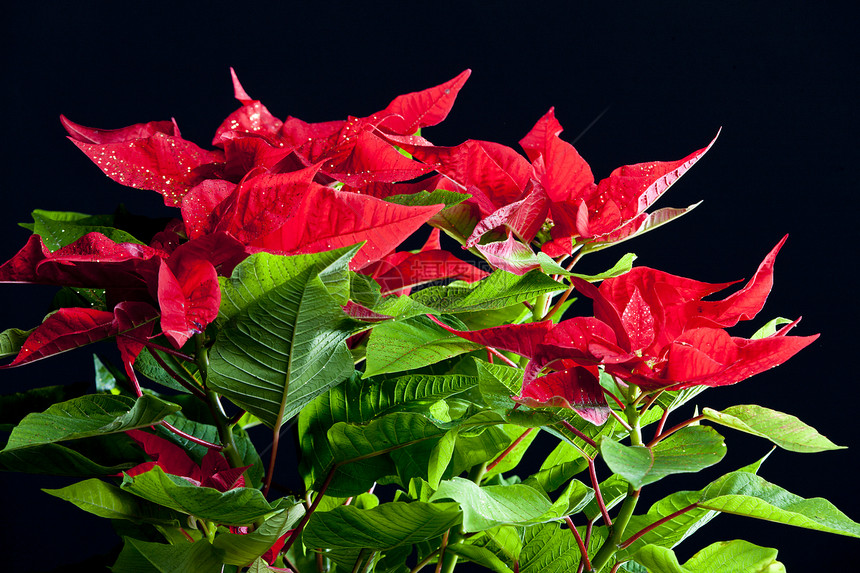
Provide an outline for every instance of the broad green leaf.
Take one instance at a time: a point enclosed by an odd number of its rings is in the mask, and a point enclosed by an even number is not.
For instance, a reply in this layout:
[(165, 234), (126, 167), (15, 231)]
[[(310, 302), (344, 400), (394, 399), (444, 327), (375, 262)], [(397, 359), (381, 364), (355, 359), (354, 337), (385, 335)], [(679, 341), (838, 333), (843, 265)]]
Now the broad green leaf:
[(373, 329), (367, 347), (367, 362), (365, 377), (388, 373), (412, 370), (461, 354), (482, 348), (483, 347), (450, 333), (424, 316), (398, 321), (383, 323)]
[(269, 427), (276, 428), (297, 413), (319, 394), (342, 381), (354, 371), (352, 356), (344, 343), (350, 332), (341, 308), (318, 276), (308, 270), (267, 291), (245, 306), (224, 324), (210, 353), (209, 387), (260, 418)]
[(26, 331), (16, 328), (10, 328), (0, 333), (0, 359), (17, 356), (28, 336), (32, 333), (34, 329)]
[[(520, 573), (568, 573), (576, 570), (581, 558), (578, 546), (573, 535), (568, 529), (564, 529), (553, 523), (531, 526), (525, 530), (522, 550), (520, 554)], [(602, 541), (599, 530), (595, 527), (588, 548), (589, 554), (593, 554)]]
[(541, 252), (536, 255), (537, 262), (541, 265), (541, 269), (544, 273), (568, 276), (575, 276), (589, 282), (595, 282), (622, 275), (628, 272), (632, 269), (633, 263), (637, 257), (634, 253), (627, 253), (612, 267), (606, 271), (593, 275), (585, 275), (568, 271), (563, 267), (558, 264), (546, 254)]
[(255, 560), (261, 556), (282, 536), (295, 525), (304, 514), (303, 504), (295, 503), (291, 508), (269, 518), (252, 532), (245, 534), (219, 533), (215, 538), (213, 542), (214, 547), (223, 551), (223, 563), (242, 566)]
[(169, 403), (150, 395), (145, 395), (135, 400), (125, 396), (105, 395), (101, 394), (84, 396), (53, 405), (43, 412), (30, 414), (23, 419), (19, 425), (14, 428), (4, 451), (34, 447), (44, 444), (87, 437), (116, 433), (157, 424), (167, 416), (179, 410), (179, 406)]
[(648, 568), (650, 573), (785, 573), (785, 567), (776, 560), (777, 550), (758, 546), (743, 540), (714, 543), (699, 552), (684, 564), (680, 565), (672, 549), (655, 545), (644, 546), (633, 556), (634, 560)]
[(587, 462), (576, 448), (566, 441), (560, 441), (545, 459), (541, 466), (539, 471), (531, 475), (526, 481), (533, 480), (545, 491), (553, 492), (567, 482), (574, 476), (587, 468)]
[(458, 204), (470, 198), (472, 195), (441, 189), (437, 189), (433, 191), (421, 191), (416, 193), (388, 196), (383, 200), (407, 206), (423, 206), (443, 204), (447, 207)]
[(205, 539), (192, 543), (177, 545), (170, 545), (159, 543), (147, 542), (124, 536), (124, 546), (116, 562), (110, 570), (119, 573), (147, 573), (151, 572), (164, 573), (220, 573), (222, 569), (221, 551), (215, 548)]
[[(421, 414), (404, 412), (396, 412), (374, 420), (365, 425), (356, 425), (339, 422), (335, 423), (328, 431), (328, 441), (332, 448), (333, 456), (332, 462), (336, 472), (328, 488), (333, 495), (354, 495), (369, 488), (373, 482), (387, 475), (392, 475), (394, 468), (389, 454), (396, 450), (426, 443), (428, 458), (430, 449), (445, 432)], [(422, 465), (426, 472), (427, 459)], [(322, 478), (318, 474), (317, 481)]]
[(605, 462), (613, 472), (622, 476), (637, 489), (670, 475), (680, 473), (693, 473), (719, 462), (725, 454), (726, 450), (722, 437), (711, 428), (700, 426), (690, 426), (676, 432), (652, 447), (636, 446), (625, 446), (605, 437), (600, 441), (600, 450)]
[(315, 481), (324, 478), (334, 458), (334, 450), (328, 439), (328, 430), (337, 422), (360, 424), (369, 422), (373, 419), (408, 407), (412, 404), (422, 404), (429, 400), (435, 400), (459, 393), (475, 386), (476, 377), (455, 374), (447, 375), (426, 375), (408, 374), (404, 376), (362, 379), (357, 371), (353, 376), (340, 385), (319, 396), (300, 412), (298, 427), (303, 455), (300, 468), (306, 479), (306, 486), (311, 487)]
[(338, 304), (346, 304), (349, 293), (349, 278), (348, 265), (351, 258), (359, 250), (360, 244), (355, 246), (317, 253), (291, 256), (282, 256), (261, 252), (250, 256), (236, 267), (229, 278), (220, 278), (222, 295), (219, 320), (231, 319), (269, 292), (307, 272), (319, 275), (321, 280)]
[(456, 503), (428, 503), (414, 501), (409, 503), (401, 502), (390, 502), (366, 511), (350, 506), (342, 506), (326, 513), (314, 513), (306, 525), (302, 535), (303, 543), (308, 547), (333, 548), (361, 548), (373, 550), (383, 550), (435, 538), (460, 522), (460, 512)]
[(431, 497), (431, 501), (450, 499), (459, 503), (463, 514), (463, 529), (467, 532), (476, 532), (504, 524), (522, 524), (529, 523), (539, 518), (549, 511), (552, 505), (543, 492), (528, 485), (518, 484), (507, 486), (490, 486), (480, 487), (470, 480), (456, 477), (441, 483), (435, 494)]
[(145, 499), (180, 512), (227, 525), (247, 525), (279, 509), (267, 502), (260, 491), (252, 488), (238, 488), (223, 492), (211, 488), (198, 486), (182, 478), (164, 473), (160, 467), (156, 467), (133, 478), (125, 474), (122, 485), (122, 489)]
[(539, 430), (530, 428), (523, 428), (511, 425), (506, 425), (499, 428), (508, 434), (512, 441), (520, 440), (512, 450), (506, 454), (504, 458), (485, 474), (485, 479), (492, 477), (494, 475), (504, 473), (512, 470), (517, 467), (530, 446), (539, 434)]
[(564, 285), (553, 280), (538, 270), (534, 270), (520, 276), (501, 270), (497, 270), (489, 276), (469, 286), (430, 287), (413, 294), (412, 298), (422, 304), (446, 313), (454, 313), (498, 309), (533, 299), (539, 295), (559, 292), (567, 289)]
[(170, 526), (179, 526), (179, 520), (182, 516), (164, 508), (150, 504), (131, 494), (115, 486), (106, 483), (98, 479), (93, 478), (58, 489), (42, 489), (48, 494), (70, 502), (83, 510), (101, 517)]
[(459, 543), (457, 544), (449, 545), (446, 550), (475, 563), (498, 573), (513, 573), (513, 570), (504, 563), (498, 556), (488, 549), (474, 545)]
[(97, 232), (117, 243), (132, 243), (143, 244), (127, 232), (111, 227), (113, 216), (93, 217), (77, 213), (36, 210), (32, 214), (34, 221), (32, 232), (40, 236), (48, 249), (53, 251), (72, 243), (90, 232)]
[(58, 475), (74, 477), (87, 477), (111, 475), (132, 468), (136, 463), (127, 461), (139, 454), (139, 449), (132, 445), (134, 441), (123, 434), (119, 435), (114, 434), (109, 436), (89, 438), (64, 444), (49, 443), (38, 446), (7, 451), (0, 451), (0, 470), (47, 475)]
[(428, 469), (428, 482), (433, 489), (438, 489), (440, 481), (445, 473), (452, 458), (458, 435), (458, 430), (455, 428), (445, 433), (439, 441), (434, 446), (431, 452)]
[(697, 503), (702, 508), (751, 517), (826, 532), (860, 538), (860, 525), (849, 518), (826, 499), (820, 498), (805, 499), (767, 481), (752, 473), (740, 471), (728, 474), (704, 489)]
[(493, 364), (479, 360), (475, 360), (478, 371), (479, 388), (484, 399), (489, 407), (500, 409), (511, 409), (515, 404), (510, 396), (520, 395), (523, 379), (523, 370), (500, 364)]
[[(470, 537), (464, 541), (464, 545), (473, 546), (492, 553), (502, 563), (513, 565), (519, 559), (523, 543), (523, 534), (525, 527), (504, 525), (484, 531)], [(492, 569), (493, 565), (498, 566), (497, 562), (490, 560), (487, 564), (471, 559)], [(477, 557), (482, 558), (483, 551)]]
[(0, 430), (9, 431), (27, 415), (34, 412), (39, 412), (59, 402), (84, 395), (90, 388), (90, 383), (85, 382), (66, 385), (46, 386), (12, 394), (0, 395)]
[(716, 411), (710, 408), (704, 408), (703, 413), (706, 419), (716, 423), (767, 439), (786, 450), (797, 452), (817, 452), (845, 448), (836, 445), (820, 434), (813, 428), (805, 424), (797, 418), (787, 414), (755, 405), (740, 405), (727, 408), (721, 412)]
[[(622, 477), (616, 474), (613, 474), (598, 485), (606, 508), (610, 509), (626, 498), (628, 491), (628, 482)], [(601, 514), (600, 508), (596, 499), (590, 502), (584, 510), (586, 517), (591, 521)]]

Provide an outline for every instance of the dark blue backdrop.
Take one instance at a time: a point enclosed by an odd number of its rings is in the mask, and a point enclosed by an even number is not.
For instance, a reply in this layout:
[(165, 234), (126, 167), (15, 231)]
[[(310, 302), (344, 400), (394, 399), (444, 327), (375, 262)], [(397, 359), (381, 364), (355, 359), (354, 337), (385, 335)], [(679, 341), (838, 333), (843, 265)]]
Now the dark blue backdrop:
[[(662, 206), (684, 206), (705, 199), (696, 212), (627, 245), (644, 265), (713, 282), (749, 277), (767, 251), (787, 232), (792, 236), (778, 258), (775, 288), (763, 316), (805, 316), (797, 334), (822, 333), (821, 339), (785, 366), (729, 388), (706, 392), (697, 403), (718, 408), (740, 403), (758, 403), (797, 415), (839, 443), (858, 446), (855, 325), (858, 321), (855, 268), (857, 195), (858, 39), (848, 2), (767, 1), (603, 2), (599, 6), (544, 2), (330, 2), (182, 3), (17, 2), (5, 10), (2, 41), (3, 102), (1, 259), (9, 258), (26, 240), (27, 232), (14, 226), (35, 208), (110, 212), (120, 200), (136, 213), (165, 215), (159, 195), (124, 188), (108, 180), (66, 138), (57, 118), (61, 112), (83, 125), (110, 128), (175, 117), (185, 137), (206, 146), (219, 122), (236, 107), (227, 68), (235, 67), (247, 91), (280, 117), (293, 115), (312, 122), (366, 115), (385, 106), (393, 96), (438, 84), (468, 67), (474, 71), (447, 121), (424, 134), (436, 144), (454, 145), (467, 138), (495, 140), (512, 146), (551, 105), (572, 139), (584, 131), (576, 145), (600, 178), (620, 164), (676, 159), (706, 144), (721, 125), (724, 130), (713, 150), (660, 202)], [(70, 480), (0, 474), (5, 571), (47, 571), (111, 551), (116, 541), (107, 523), (38, 491), (40, 487), (60, 487)], [(738, 538), (777, 548), (789, 571), (843, 571), (858, 541), (722, 515), (677, 552), (684, 558), (710, 542)], [(824, 496), (857, 520), (860, 506), (851, 493), (858, 454), (850, 450), (811, 455), (775, 452), (761, 474), (803, 497)], [(23, 369), (0, 372), (0, 392), (91, 377), (91, 353), (82, 351)], [(51, 289), (3, 285), (0, 328), (33, 326), (41, 319)], [(710, 477), (752, 461), (767, 451), (767, 443), (725, 430), (730, 453)], [(675, 476), (664, 480), (664, 489), (699, 489), (708, 477)], [(584, 263), (599, 271), (623, 253), (619, 249)], [(649, 492), (643, 507), (659, 498)]]

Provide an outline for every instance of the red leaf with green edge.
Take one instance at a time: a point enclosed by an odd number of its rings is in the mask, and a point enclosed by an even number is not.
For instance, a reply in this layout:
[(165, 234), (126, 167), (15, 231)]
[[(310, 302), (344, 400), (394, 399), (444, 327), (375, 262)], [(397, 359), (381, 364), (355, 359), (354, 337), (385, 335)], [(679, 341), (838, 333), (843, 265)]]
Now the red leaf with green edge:
[(362, 274), (370, 275), (380, 286), (383, 294), (408, 294), (409, 288), (444, 279), (463, 280), (470, 283), (477, 281), (488, 275), (488, 273), (456, 257), (447, 251), (441, 250), (422, 251), (418, 253), (395, 253), (396, 258), (390, 256), (359, 270)]
[(62, 308), (49, 317), (29, 335), (17, 356), (11, 363), (1, 368), (8, 368), (26, 364), (85, 345), (109, 338), (115, 334), (114, 313), (86, 308)]
[(418, 181), (410, 183), (395, 183), (379, 181), (373, 181), (366, 185), (361, 186), (360, 188), (344, 185), (342, 191), (355, 192), (359, 191), (363, 194), (381, 199), (398, 195), (411, 195), (419, 193), (422, 191), (431, 191), (440, 188), (439, 183), (442, 176), (438, 174)]
[(433, 170), (432, 166), (421, 164), (406, 157), (389, 144), (366, 130), (356, 130), (359, 131), (350, 137), (349, 145), (338, 148), (335, 156), (325, 161), (321, 167), (321, 171), (350, 186), (360, 188), (373, 182), (393, 182), (409, 180), (424, 175)]
[(539, 345), (533, 357), (537, 365), (541, 368), (556, 360), (572, 359), (582, 364), (590, 364), (598, 360), (607, 363), (612, 363), (627, 360), (633, 355), (619, 347), (616, 341), (616, 333), (610, 326), (595, 318), (589, 317), (575, 317), (560, 322), (554, 326)]
[(227, 233), (237, 238), (240, 242), (247, 244), (276, 231), (286, 223), (288, 219), (295, 216), (303, 199), (310, 191), (318, 167), (310, 167), (298, 171), (283, 173), (269, 173), (255, 170), (251, 172), (229, 196), (221, 202), (211, 216), (218, 222), (214, 230)]
[(725, 327), (735, 326), (740, 320), (750, 320), (755, 317), (762, 308), (773, 286), (773, 274), (775, 258), (787, 239), (787, 234), (768, 254), (759, 266), (754, 276), (742, 289), (720, 301), (697, 301), (689, 303), (685, 309), (690, 317), (687, 323), (688, 328), (698, 325), (717, 325)]
[(451, 328), (431, 315), (427, 315), (431, 320), (449, 332), (469, 341), (498, 349), (512, 352), (519, 355), (531, 358), (537, 353), (538, 346), (544, 339), (552, 328), (554, 324), (549, 320), (533, 323), (505, 325), (472, 331), (462, 331)]
[(378, 128), (398, 134), (409, 135), (414, 133), (420, 129), (438, 124), (446, 118), (452, 107), (460, 90), (471, 74), (471, 70), (467, 69), (454, 78), (440, 85), (421, 91), (398, 96), (383, 110), (373, 116), (384, 118), (378, 123)]
[(445, 205), (407, 207), (359, 194), (348, 193), (313, 185), (307, 189), (298, 208), (280, 229), (253, 242), (249, 248), (285, 254), (296, 254), (320, 252), (366, 242), (350, 263), (350, 269), (359, 269), (389, 253), (436, 213), (443, 209)]
[[(104, 143), (92, 143), (90, 135), (83, 139), (81, 133), (104, 133), (108, 130), (96, 130), (79, 126), (63, 118), (63, 122), (70, 134), (70, 140), (94, 162), (110, 178), (124, 185), (136, 188), (156, 191), (164, 197), (165, 204), (169, 206), (179, 206), (185, 193), (195, 182), (194, 168), (222, 160), (220, 153), (205, 150), (179, 136), (154, 129), (151, 133), (141, 132), (139, 126), (132, 126), (115, 131), (112, 136), (101, 137)], [(158, 122), (159, 127), (168, 122)]]
[(344, 313), (348, 316), (357, 320), (368, 322), (380, 322), (392, 319), (394, 317), (387, 315), (378, 313), (362, 305), (351, 300), (349, 300), (346, 305), (342, 306)]
[(483, 235), (495, 228), (504, 227), (512, 232), (525, 243), (530, 243), (546, 221), (549, 210), (549, 199), (541, 186), (537, 185), (533, 187), (524, 198), (518, 201), (505, 205), (483, 219), (476, 225), (466, 243), (467, 248), (476, 246)]
[(597, 367), (576, 366), (562, 371), (552, 373), (536, 378), (529, 383), (524, 382), (520, 395), (511, 398), (515, 401), (531, 407), (542, 407), (551, 406), (572, 409), (589, 422), (601, 426), (609, 417), (609, 408), (602, 389), (599, 383)]
[(487, 201), (481, 201), (478, 194), (468, 201), (479, 206), (484, 216), (489, 215), (500, 207), (521, 199), (527, 184), (533, 173), (532, 167), (526, 159), (510, 147), (487, 141), (469, 140), (456, 147), (443, 147), (405, 146), (405, 149), (417, 159), (431, 166), (460, 186), (459, 190), (474, 194), (473, 188), (479, 189)]
[(505, 241), (501, 241), (475, 245), (476, 249), (483, 254), (489, 264), (499, 269), (521, 276), (532, 270), (540, 267), (540, 263), (533, 251), (510, 234)]
[(537, 158), (545, 153), (546, 142), (554, 136), (559, 136), (563, 130), (562, 126), (555, 117), (554, 112), (554, 107), (551, 107), (547, 113), (539, 119), (535, 125), (526, 136), (521, 139), (519, 143), (526, 153), (527, 157), (534, 163)]

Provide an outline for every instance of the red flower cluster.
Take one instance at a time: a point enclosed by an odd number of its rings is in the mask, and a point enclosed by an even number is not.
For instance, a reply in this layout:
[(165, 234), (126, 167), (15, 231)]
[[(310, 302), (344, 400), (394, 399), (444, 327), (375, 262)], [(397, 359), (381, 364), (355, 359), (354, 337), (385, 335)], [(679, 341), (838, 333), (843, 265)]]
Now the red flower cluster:
[(761, 310), (773, 284), (773, 265), (784, 238), (767, 256), (746, 286), (722, 300), (702, 300), (734, 283), (710, 284), (672, 275), (646, 267), (638, 267), (621, 276), (604, 280), (599, 288), (581, 279), (573, 278), (577, 290), (594, 301), (594, 317), (576, 317), (553, 324), (549, 321), (528, 324), (503, 326), (469, 332), (448, 330), (471, 341), (512, 352), (528, 358), (521, 395), (513, 399), (526, 404), (563, 406), (572, 408), (591, 421), (602, 423), (609, 414), (598, 379), (598, 365), (619, 379), (647, 390), (664, 389), (675, 390), (697, 385), (718, 386), (733, 384), (784, 362), (815, 340), (819, 335), (802, 337), (786, 336), (799, 319), (771, 335), (757, 339), (732, 338), (725, 330), (743, 320), (751, 320)]

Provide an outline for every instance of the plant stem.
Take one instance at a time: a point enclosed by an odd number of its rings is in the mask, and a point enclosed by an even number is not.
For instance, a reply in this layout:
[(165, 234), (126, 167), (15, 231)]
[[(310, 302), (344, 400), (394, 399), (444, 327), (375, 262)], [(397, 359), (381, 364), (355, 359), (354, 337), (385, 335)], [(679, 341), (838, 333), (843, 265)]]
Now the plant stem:
[(210, 410), (213, 416), (220, 440), (224, 447), (222, 451), (231, 468), (239, 468), (243, 466), (244, 462), (240, 455), (236, 446), (231, 427), (228, 423), (228, 419), (218, 396), (214, 391), (209, 390), (207, 385), (209, 364), (208, 351), (205, 345), (205, 334), (199, 333), (194, 336), (196, 348), (196, 354), (195, 358), (204, 388), (207, 388), (206, 392), (209, 402)]
[(673, 519), (678, 516), (698, 507), (699, 503), (693, 503), (647, 526), (629, 538), (625, 540), (620, 544), (620, 548), (623, 549), (628, 547), (648, 532)]
[(314, 500), (285, 544), (282, 552), (287, 553), (301, 533), (304, 527), (319, 504), (324, 495), (326, 490), (331, 482), (339, 466), (336, 463), (329, 472)]
[(578, 437), (587, 443), (591, 446), (596, 449), (598, 448), (596, 442), (587, 436), (568, 422), (566, 420), (562, 420), (561, 423), (564, 427), (573, 433)]
[[(592, 561), (593, 571), (600, 571), (620, 548), (622, 537), (637, 504), (641, 489), (636, 489), (632, 484), (628, 484), (628, 492), (611, 529), (610, 535), (603, 544)], [(628, 386), (627, 405), (625, 412), (631, 429), (630, 436), (631, 444), (635, 446), (642, 446), (639, 412), (636, 406), (639, 390), (634, 386)]]
[(520, 444), (522, 440), (530, 434), (535, 428), (527, 428), (519, 437), (515, 439), (513, 443), (500, 454), (494, 461), (487, 465), (486, 470), (489, 471), (491, 470), (499, 463), (514, 449)]
[(198, 387), (194, 386), (185, 380), (175, 371), (160, 357), (156, 351), (151, 351), (150, 354), (159, 366), (174, 380), (193, 395), (200, 399), (205, 400), (207, 395)]
[(588, 556), (588, 552), (581, 536), (569, 516), (565, 516), (568, 526), (575, 538), (581, 554), (581, 562), (585, 564), (589, 571), (593, 571), (592, 566)]
[(648, 448), (653, 446), (670, 435), (688, 426), (695, 424), (706, 417), (703, 415), (699, 415), (687, 420), (656, 436), (648, 444)]
[(221, 451), (225, 448), (222, 445), (211, 443), (196, 437), (180, 430), (167, 422), (163, 420), (159, 423), (171, 432), (187, 440), (214, 450)]
[(439, 553), (439, 549), (437, 549), (430, 553), (423, 559), (417, 563), (415, 567), (410, 570), (410, 573), (417, 573), (425, 566)]
[(596, 470), (593, 458), (587, 457), (586, 458), (588, 462), (589, 475), (592, 482), (596, 500), (600, 509), (601, 514), (607, 527), (611, 527), (612, 523), (600, 489), (596, 473)]

